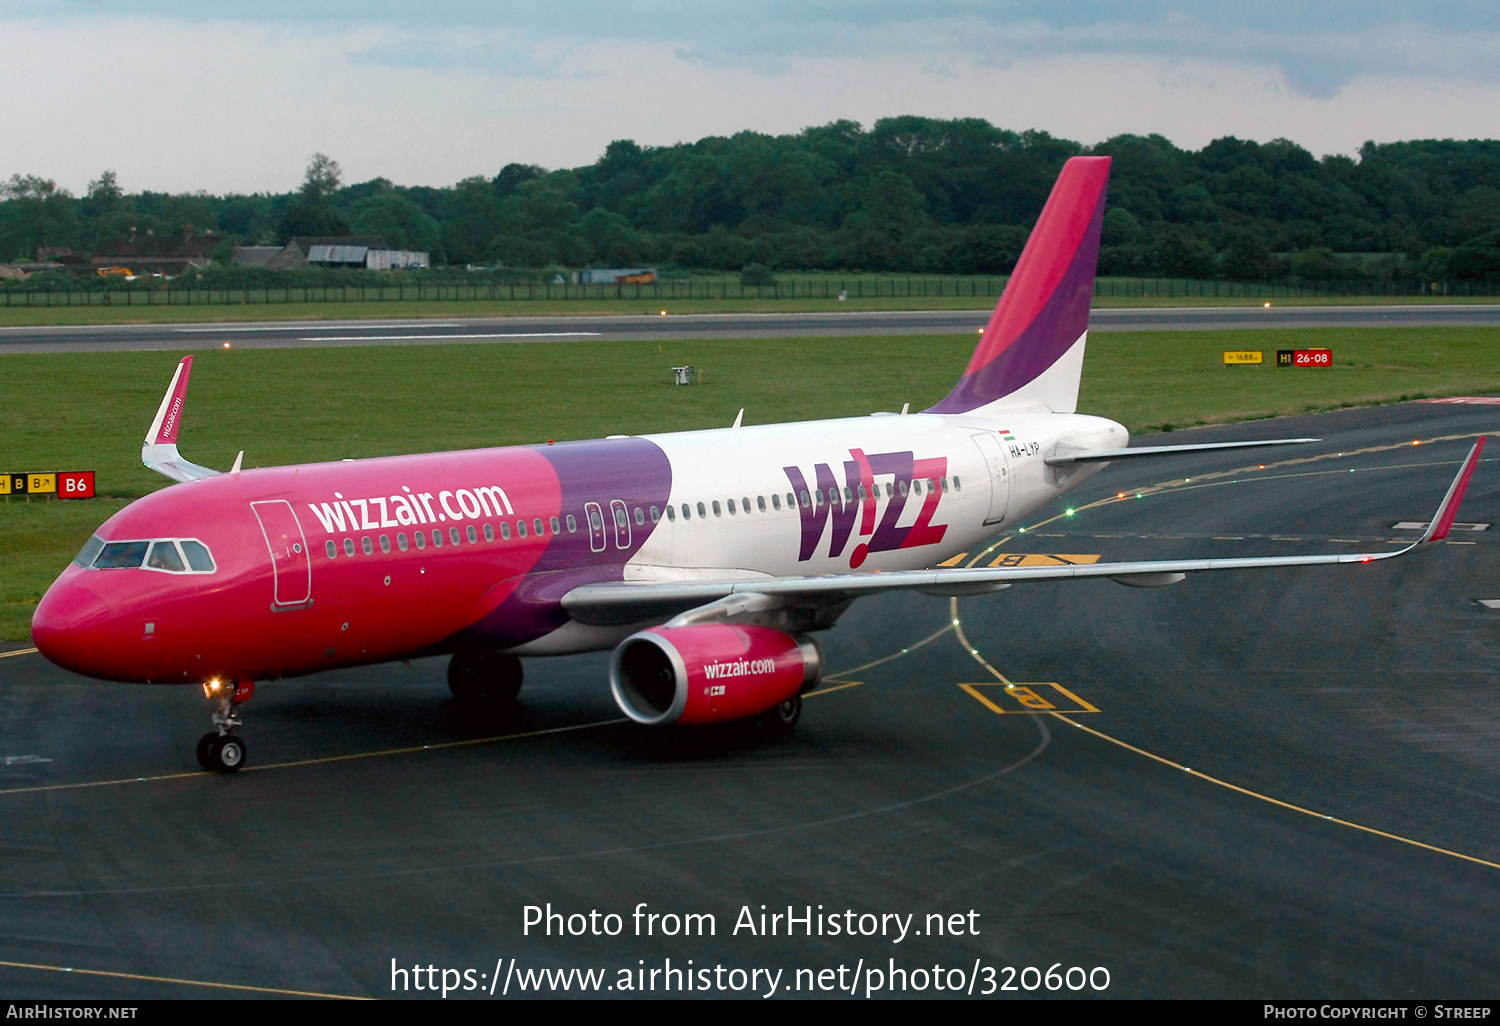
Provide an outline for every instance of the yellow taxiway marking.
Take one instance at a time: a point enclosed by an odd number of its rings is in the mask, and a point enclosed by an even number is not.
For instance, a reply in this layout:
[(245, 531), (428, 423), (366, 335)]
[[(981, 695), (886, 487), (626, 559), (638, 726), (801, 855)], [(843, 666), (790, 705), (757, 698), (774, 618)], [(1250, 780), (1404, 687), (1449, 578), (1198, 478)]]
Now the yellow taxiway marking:
[(850, 675), (879, 666), (903, 657), (914, 651), (927, 645), (955, 629), (955, 624), (951, 622), (939, 630), (911, 645), (885, 657), (825, 677), (824, 681), (834, 685), (830, 687), (821, 687), (803, 696), (804, 699), (863, 685), (864, 681), (852, 681), (845, 679)]
[[(1500, 870), (1500, 863), (1438, 846), (1314, 810), (1255, 791), (1199, 771), (1121, 740), (1070, 718), (1062, 712), (1050, 711), (1048, 715), (1103, 740), (1166, 766), (1181, 770), (1200, 780), (1279, 807), (1330, 823), (1435, 853)], [(950, 611), (956, 637), (973, 658), (1004, 685), (1017, 686), (986, 660), (968, 640), (958, 614), (958, 600), (954, 597), (950, 602)]]
[(254, 993), (341, 1000), (375, 1000), (368, 997), (246, 985), (100, 970), (6, 961), (0, 961), (0, 967), (5, 967), (113, 978)]
[(20, 656), (37, 653), (38, 649), (33, 647), (0, 653), (0, 659)]
[[(1055, 682), (1019, 683), (1002, 685), (995, 682), (959, 683), (960, 687), (996, 714), (1007, 715), (1031, 715), (1054, 712), (1083, 713), (1099, 713), (1099, 709)], [(992, 700), (982, 689), (1000, 689), (996, 696), (1000, 701)], [(1044, 689), (1053, 693), (1049, 696), (1037, 689)], [(1012, 704), (1012, 708), (1005, 708), (1004, 704)]]
[[(621, 718), (512, 734), (404, 747), (268, 764), (261, 766), (249, 766), (238, 772), (249, 773), (400, 755), (519, 740), (609, 726), (628, 722), (626, 718)], [(223, 775), (206, 771), (187, 772), (86, 782), (33, 786), (0, 790), (0, 795), (8, 795), (81, 789), (156, 782), (197, 777), (209, 778)]]
[(1023, 553), (1002, 553), (987, 565), (991, 567), (1018, 567), (1080, 565), (1097, 563), (1101, 558), (1100, 554), (1045, 554)]

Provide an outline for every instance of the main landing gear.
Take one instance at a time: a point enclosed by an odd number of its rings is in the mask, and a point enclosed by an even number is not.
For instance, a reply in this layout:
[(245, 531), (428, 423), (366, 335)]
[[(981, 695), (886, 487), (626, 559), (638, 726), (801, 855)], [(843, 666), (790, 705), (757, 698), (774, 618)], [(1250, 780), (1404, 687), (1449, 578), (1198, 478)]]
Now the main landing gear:
[(198, 762), (206, 771), (227, 773), (238, 771), (244, 764), (247, 757), (247, 749), (238, 731), (242, 723), (238, 710), (252, 696), (254, 689), (253, 682), (232, 683), (214, 679), (203, 684), (205, 696), (217, 704), (212, 718), (217, 730), (204, 735), (198, 742), (196, 752)]
[(495, 707), (508, 705), (516, 699), (523, 682), (523, 671), (520, 659), (514, 655), (485, 651), (461, 651), (454, 654), (448, 667), (447, 676), (450, 689), (459, 701)]
[(802, 712), (802, 696), (795, 695), (762, 714), (760, 720), (762, 725), (775, 732), (789, 732), (796, 726)]

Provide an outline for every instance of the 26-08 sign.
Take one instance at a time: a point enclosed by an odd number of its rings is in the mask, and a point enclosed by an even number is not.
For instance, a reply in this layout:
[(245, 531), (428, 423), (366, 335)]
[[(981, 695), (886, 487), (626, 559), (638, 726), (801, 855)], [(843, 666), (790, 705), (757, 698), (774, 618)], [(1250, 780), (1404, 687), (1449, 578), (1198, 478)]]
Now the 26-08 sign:
[(1293, 352), (1293, 365), (1297, 367), (1330, 367), (1332, 363), (1332, 351), (1328, 349), (1300, 349)]

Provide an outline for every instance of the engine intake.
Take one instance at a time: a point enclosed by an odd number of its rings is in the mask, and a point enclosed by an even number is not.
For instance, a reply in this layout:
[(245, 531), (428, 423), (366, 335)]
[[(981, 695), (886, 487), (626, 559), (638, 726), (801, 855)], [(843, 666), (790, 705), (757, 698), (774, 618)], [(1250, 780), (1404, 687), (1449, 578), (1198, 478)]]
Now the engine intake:
[(824, 669), (821, 652), (815, 641), (766, 627), (702, 624), (673, 628), (653, 628), (633, 634), (615, 649), (610, 668), (611, 689), (619, 707), (633, 720), (644, 725), (701, 724), (739, 719), (760, 714), (795, 696), (815, 689)]

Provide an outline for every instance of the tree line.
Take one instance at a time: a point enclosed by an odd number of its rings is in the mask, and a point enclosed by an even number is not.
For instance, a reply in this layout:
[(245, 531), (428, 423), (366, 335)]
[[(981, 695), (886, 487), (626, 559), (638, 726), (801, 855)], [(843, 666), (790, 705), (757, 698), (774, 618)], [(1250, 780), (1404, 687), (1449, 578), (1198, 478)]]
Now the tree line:
[(295, 235), (379, 234), (397, 248), (429, 251), (435, 264), (537, 269), (649, 265), (681, 270), (823, 270), (998, 275), (1011, 271), (1063, 161), (1077, 154), (1107, 154), (1114, 158), (1100, 264), (1101, 274), (1238, 279), (1500, 280), (1500, 140), (1426, 140), (1364, 144), (1356, 158), (1314, 155), (1284, 138), (1262, 143), (1224, 136), (1195, 151), (1178, 148), (1162, 136), (1120, 135), (1089, 147), (1039, 131), (1014, 132), (977, 120), (906, 116), (881, 119), (869, 128), (844, 120), (779, 137), (751, 132), (662, 147), (617, 140), (591, 165), (551, 171), (521, 162), (444, 187), (401, 186), (382, 178), (345, 186), (337, 162), (316, 154), (299, 189), (244, 195), (125, 193), (113, 172), (104, 172), (77, 198), (41, 176), (16, 174), (0, 186), (0, 258), (31, 260), (46, 246), (88, 252), (108, 238), (137, 233), (211, 232), (225, 238), (216, 257), (227, 263), (233, 244), (279, 245)]

